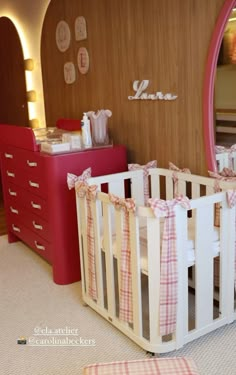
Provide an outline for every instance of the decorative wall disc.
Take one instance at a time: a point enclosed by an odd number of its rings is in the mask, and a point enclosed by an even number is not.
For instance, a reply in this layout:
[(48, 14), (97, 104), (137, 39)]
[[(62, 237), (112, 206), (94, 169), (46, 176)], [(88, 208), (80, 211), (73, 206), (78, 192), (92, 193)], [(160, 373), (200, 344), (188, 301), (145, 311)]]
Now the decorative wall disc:
[(70, 62), (68, 62), (64, 64), (64, 77), (65, 81), (67, 84), (71, 84), (75, 82), (76, 78), (76, 74), (75, 67), (74, 63)]
[(76, 41), (79, 41), (87, 39), (87, 34), (86, 21), (84, 17), (82, 16), (80, 16), (76, 18), (75, 23), (75, 37)]
[(65, 21), (61, 21), (57, 24), (56, 31), (56, 43), (58, 48), (61, 52), (65, 52), (69, 47), (71, 38), (71, 34), (70, 29), (68, 25)]
[(80, 47), (82, 48), (79, 48), (77, 56), (77, 60), (78, 68), (81, 74), (86, 74), (88, 72), (89, 66), (89, 55), (87, 49), (84, 47)]

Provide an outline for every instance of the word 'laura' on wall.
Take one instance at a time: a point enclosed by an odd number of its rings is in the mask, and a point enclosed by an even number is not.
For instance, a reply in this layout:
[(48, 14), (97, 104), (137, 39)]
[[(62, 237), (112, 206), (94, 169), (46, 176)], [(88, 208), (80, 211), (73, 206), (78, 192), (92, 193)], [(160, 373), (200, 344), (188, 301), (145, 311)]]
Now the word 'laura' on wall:
[(170, 93), (163, 94), (162, 92), (158, 91), (157, 92), (153, 94), (149, 94), (143, 91), (148, 87), (149, 83), (149, 80), (142, 80), (141, 82), (137, 80), (136, 79), (133, 83), (133, 88), (135, 92), (136, 92), (134, 96), (128, 96), (128, 99), (131, 100), (166, 100), (171, 101), (176, 99), (177, 97), (178, 96)]

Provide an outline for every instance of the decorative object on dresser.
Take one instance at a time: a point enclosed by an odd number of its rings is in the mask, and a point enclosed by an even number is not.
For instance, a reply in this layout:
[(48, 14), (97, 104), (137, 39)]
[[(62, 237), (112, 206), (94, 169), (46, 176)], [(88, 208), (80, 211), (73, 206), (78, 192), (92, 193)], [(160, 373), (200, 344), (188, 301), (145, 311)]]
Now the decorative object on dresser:
[(0, 124), (0, 143), (1, 167), (4, 201), (6, 215), (8, 238), (8, 242), (23, 241), (52, 265), (53, 277), (54, 282), (58, 284), (68, 284), (80, 280), (80, 267), (77, 222), (74, 192), (67, 189), (67, 173), (71, 172), (79, 176), (85, 168), (91, 167), (93, 176), (118, 172), (127, 170), (126, 147), (121, 145), (111, 147), (53, 155), (41, 153), (34, 132), (31, 128)]

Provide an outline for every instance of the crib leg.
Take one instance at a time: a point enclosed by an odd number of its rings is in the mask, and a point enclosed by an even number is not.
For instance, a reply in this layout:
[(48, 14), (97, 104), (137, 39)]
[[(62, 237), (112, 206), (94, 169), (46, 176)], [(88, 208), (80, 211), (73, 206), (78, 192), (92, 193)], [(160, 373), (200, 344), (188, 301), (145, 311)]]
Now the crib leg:
[(89, 305), (85, 302), (83, 300), (82, 304), (84, 307), (88, 307)]

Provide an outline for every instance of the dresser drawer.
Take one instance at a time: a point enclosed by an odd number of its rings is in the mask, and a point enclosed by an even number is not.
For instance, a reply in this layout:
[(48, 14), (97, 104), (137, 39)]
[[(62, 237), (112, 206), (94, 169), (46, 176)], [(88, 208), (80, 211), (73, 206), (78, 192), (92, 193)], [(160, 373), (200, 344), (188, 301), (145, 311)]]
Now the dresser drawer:
[(39, 254), (50, 263), (52, 263), (52, 255), (51, 244), (47, 241), (31, 231), (26, 227), (22, 224), (18, 222), (15, 222), (11, 224), (11, 232), (24, 242), (31, 248)]
[(21, 169), (11, 168), (5, 168), (5, 171), (3, 168), (3, 174), (5, 181), (7, 185), (12, 183), (19, 186), (24, 188), (28, 191), (41, 197), (46, 198), (48, 194), (47, 189), (47, 184), (46, 186), (44, 175), (40, 173), (35, 173), (39, 171), (33, 170), (35, 171), (29, 170), (29, 171)]
[(24, 225), (31, 230), (37, 234), (41, 237), (50, 242), (50, 235), (49, 226), (48, 222), (43, 219), (42, 218), (27, 211), (24, 211), (22, 216)]
[(45, 220), (49, 219), (48, 218), (48, 201), (14, 184), (9, 183), (6, 190), (6, 206), (9, 206), (15, 208), (22, 208), (30, 212), (39, 216)]
[(25, 210), (20, 207), (19, 210), (16, 206), (11, 206), (7, 208), (7, 215), (10, 225), (14, 223), (17, 223), (26, 227), (31, 231), (32, 231), (41, 237), (48, 241), (50, 241), (50, 237), (49, 226), (48, 222), (44, 220), (38, 216), (31, 213)]
[(44, 169), (44, 160), (41, 156), (40, 158), (40, 154), (41, 153), (28, 151), (23, 149), (19, 149), (9, 146), (5, 145), (3, 153), (2, 151), (2, 159), (3, 163), (6, 167), (7, 168), (25, 169), (29, 171), (30, 170), (37, 170), (39, 174), (41, 172), (40, 171)]

